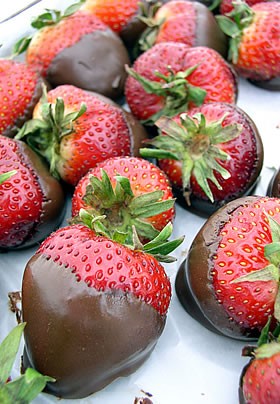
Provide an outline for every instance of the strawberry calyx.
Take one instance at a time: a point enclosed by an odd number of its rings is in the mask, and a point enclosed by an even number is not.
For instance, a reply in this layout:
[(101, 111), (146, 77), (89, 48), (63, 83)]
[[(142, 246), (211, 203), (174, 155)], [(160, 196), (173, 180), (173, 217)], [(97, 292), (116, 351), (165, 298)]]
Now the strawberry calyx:
[(190, 205), (191, 186), (191, 176), (194, 176), (202, 189), (211, 202), (214, 202), (214, 198), (208, 182), (209, 179), (215, 184), (218, 189), (222, 189), (215, 175), (215, 172), (219, 173), (225, 180), (231, 177), (230, 173), (219, 162), (219, 160), (225, 161), (229, 158), (228, 154), (217, 146), (220, 144), (227, 142), (237, 137), (241, 132), (242, 126), (238, 124), (231, 124), (223, 127), (223, 122), (226, 117), (226, 114), (219, 120), (213, 122), (207, 123), (204, 115), (200, 113), (196, 114), (191, 118), (185, 113), (180, 115), (180, 124), (168, 117), (162, 117), (156, 122), (156, 126), (160, 129), (161, 133), (157, 136), (147, 142), (156, 148), (144, 148), (140, 149), (140, 154), (144, 157), (153, 157), (159, 159), (166, 159), (177, 160), (182, 163), (182, 172), (183, 194), (188, 204)]
[(148, 4), (140, 3), (139, 7), (140, 11), (138, 17), (147, 27), (141, 35), (137, 45), (138, 49), (144, 52), (151, 48), (155, 44), (158, 33), (161, 27), (165, 20), (165, 18), (160, 19), (156, 20), (155, 17), (157, 10), (162, 6), (162, 2), (157, 2), (153, 4)]
[(0, 174), (0, 185), (10, 178), (18, 172), (15, 170), (11, 170), (11, 171)]
[(140, 240), (137, 233), (136, 226), (132, 223), (130, 230), (127, 226), (126, 231), (122, 231), (117, 228), (113, 231), (108, 230), (103, 223), (106, 218), (106, 215), (95, 216), (93, 212), (82, 208), (79, 213), (79, 219), (74, 217), (74, 222), (70, 223), (82, 223), (94, 231), (97, 235), (101, 235), (111, 239), (112, 240), (124, 245), (132, 250), (142, 251), (154, 256), (159, 261), (169, 263), (176, 261), (175, 257), (168, 255), (173, 251), (184, 241), (184, 236), (170, 241), (169, 239), (173, 231), (173, 224), (170, 222), (150, 241), (144, 244)]
[(128, 74), (139, 82), (148, 94), (155, 94), (165, 98), (165, 105), (161, 110), (151, 116), (146, 120), (141, 121), (143, 124), (152, 125), (162, 116), (171, 117), (184, 111), (188, 110), (189, 104), (191, 102), (198, 106), (202, 105), (206, 96), (207, 92), (203, 89), (197, 86), (194, 86), (188, 82), (187, 77), (195, 71), (198, 65), (194, 65), (186, 70), (175, 73), (173, 71), (170, 67), (167, 67), (169, 74), (165, 75), (155, 70), (155, 76), (161, 79), (161, 81), (156, 81), (150, 80), (137, 73), (135, 70), (126, 65), (125, 67)]
[(221, 30), (230, 38), (229, 45), (228, 59), (234, 63), (237, 63), (238, 59), (239, 47), (242, 37), (244, 29), (251, 25), (255, 15), (251, 7), (248, 6), (245, 2), (241, 1), (235, 1), (231, 4), (234, 6), (233, 10), (225, 15), (219, 15), (215, 17)]
[[(89, 183), (86, 188), (86, 192), (83, 199), (87, 207), (88, 213), (94, 218), (98, 218), (99, 231), (108, 237), (114, 239), (114, 234), (124, 235), (124, 241), (129, 244), (133, 242), (133, 236), (132, 227), (133, 225), (139, 237), (143, 240), (150, 240), (157, 236), (159, 232), (154, 226), (144, 219), (160, 214), (168, 210), (174, 206), (175, 199), (162, 200), (164, 192), (159, 190), (135, 196), (131, 187), (130, 180), (126, 177), (119, 175), (115, 175), (116, 184), (114, 188), (108, 175), (104, 169), (101, 169), (101, 180), (93, 175), (89, 175)], [(79, 221), (79, 217), (76, 217), (73, 222)], [(97, 223), (95, 219), (95, 228)]]
[[(268, 260), (269, 264), (262, 269), (254, 271), (239, 277), (231, 281), (231, 283), (249, 282), (264, 281), (262, 282), (275, 281), (279, 286), (280, 276), (280, 224), (276, 221), (269, 215), (267, 215), (271, 232), (272, 238), (272, 242), (264, 246), (264, 257)], [(280, 289), (278, 286), (278, 290), (274, 305), (274, 316), (278, 322), (280, 319)]]
[[(46, 9), (43, 13), (38, 16), (33, 18), (31, 22), (31, 26), (36, 29), (39, 30), (46, 27), (58, 24), (62, 20), (68, 17), (78, 11), (82, 5), (86, 0), (79, 0), (78, 2), (71, 5), (65, 9), (64, 14), (60, 10), (50, 9)], [(34, 36), (30, 35), (20, 39), (20, 40), (16, 42), (13, 48), (12, 58), (19, 55), (26, 51), (33, 37)]]
[(50, 172), (55, 178), (60, 179), (60, 176), (57, 169), (57, 163), (61, 160), (60, 151), (60, 145), (62, 138), (71, 134), (75, 131), (74, 126), (74, 122), (82, 115), (86, 112), (86, 103), (81, 103), (80, 110), (68, 113), (65, 113), (65, 107), (63, 99), (59, 96), (54, 104), (47, 102), (47, 95), (46, 88), (44, 85), (43, 90), (43, 94), (40, 101), (42, 119), (33, 119), (26, 121), (15, 137), (17, 139), (25, 138), (28, 145), (37, 153), (48, 161), (50, 168)]
[(24, 374), (12, 381), (10, 377), (11, 371), (19, 348), (20, 342), (26, 323), (21, 323), (12, 329), (12, 330), (0, 344), (0, 361), (1, 365), (0, 370), (0, 401), (7, 404), (20, 403), (28, 403), (35, 399), (40, 392), (44, 389), (47, 382), (55, 382), (55, 379), (51, 377), (42, 375), (34, 369), (30, 368), (26, 369)]

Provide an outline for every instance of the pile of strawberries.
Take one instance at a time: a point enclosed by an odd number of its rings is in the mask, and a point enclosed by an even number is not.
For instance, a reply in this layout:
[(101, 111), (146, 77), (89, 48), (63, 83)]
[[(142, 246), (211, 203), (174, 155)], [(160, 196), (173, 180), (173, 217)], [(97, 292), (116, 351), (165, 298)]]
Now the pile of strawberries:
[[(187, 312), (207, 328), (221, 335), (245, 341), (258, 341), (258, 347), (243, 348), (252, 358), (240, 377), (240, 403), (278, 403), (280, 399), (279, 346), (280, 190), (279, 169), (273, 177), (265, 195), (253, 196), (263, 167), (264, 149), (261, 134), (248, 113), (237, 106), (239, 79), (246, 79), (254, 85), (271, 92), (280, 91), (280, 3), (276, 1), (195, 1), (81, 0), (62, 11), (47, 9), (30, 22), (35, 32), (15, 43), (10, 55), (0, 61), (0, 254), (36, 247), (35, 253), (25, 262), (22, 283), (22, 326), (14, 330), (0, 349), (0, 360), (8, 363), (0, 379), (0, 397), (31, 401), (42, 389), (62, 398), (83, 398), (101, 389), (119, 377), (131, 374), (149, 357), (164, 329), (172, 294), (172, 286), (163, 264), (175, 261), (170, 254), (182, 243), (187, 233), (175, 240), (173, 230), (177, 202), (185, 209), (205, 218), (205, 223), (192, 242), (188, 255), (178, 270), (174, 291)], [(22, 377), (11, 381), (9, 376), (23, 330), (25, 340)], [(71, 201), (71, 218), (65, 215), (65, 206)]]

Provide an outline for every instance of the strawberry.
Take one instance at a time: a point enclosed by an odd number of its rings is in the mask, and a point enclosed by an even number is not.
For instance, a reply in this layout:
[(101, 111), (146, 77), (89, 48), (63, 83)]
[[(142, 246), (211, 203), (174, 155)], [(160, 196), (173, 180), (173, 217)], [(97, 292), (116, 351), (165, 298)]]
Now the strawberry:
[(94, 15), (78, 9), (82, 2), (65, 9), (64, 14), (56, 10), (48, 10), (32, 21), (32, 27), (37, 29), (33, 36), (21, 40), (15, 46), (15, 53), (26, 51), (26, 60), (29, 65), (42, 74), (53, 87), (64, 84), (71, 84), (90, 91), (95, 91), (111, 98), (117, 98), (122, 95), (124, 83), (126, 76), (124, 65), (129, 62), (129, 56), (120, 38), (105, 24)]
[(110, 27), (115, 33), (120, 33), (122, 30), (136, 14), (138, 10), (139, 2), (138, 0), (86, 0), (82, 6), (80, 10), (85, 10), (95, 15), (102, 21)]
[(267, 195), (269, 196), (276, 197), (280, 198), (280, 166), (275, 172), (270, 181), (267, 190)]
[(51, 173), (69, 184), (75, 186), (82, 176), (99, 162), (111, 157), (128, 155), (132, 154), (133, 141), (132, 137), (133, 131), (125, 115), (119, 107), (115, 107), (112, 103), (106, 103), (100, 97), (70, 85), (63, 85), (48, 92), (35, 107), (32, 120), (27, 122), (18, 134), (17, 138), (25, 138), (30, 145), (49, 162)]
[[(34, 367), (37, 371), (46, 372), (56, 379), (56, 383), (48, 385), (48, 391), (52, 394), (65, 398), (79, 398), (84, 397), (102, 388), (118, 377), (130, 374), (142, 364), (152, 351), (163, 330), (171, 296), (170, 282), (163, 267), (155, 257), (166, 259), (162, 254), (167, 254), (183, 241), (181, 240), (166, 241), (172, 230), (171, 223), (152, 241), (140, 249), (132, 249), (118, 242), (99, 235), (92, 229), (81, 223), (59, 229), (45, 240), (27, 264), (24, 272), (22, 288), (22, 302), (23, 318), (27, 325), (25, 331), (25, 350), (23, 361), (25, 367)], [(90, 223), (94, 227), (94, 220)]]
[(172, 116), (185, 111), (191, 106), (217, 101), (235, 103), (237, 90), (236, 76), (224, 59), (214, 50), (206, 47), (198, 47), (190, 48), (185, 44), (170, 42), (165, 42), (154, 46), (136, 59), (132, 69), (128, 67), (129, 76), (125, 85), (125, 93), (127, 102), (132, 112), (136, 118), (148, 124), (154, 123), (161, 116)]
[(158, 159), (158, 164), (167, 175), (170, 180), (175, 192), (183, 206), (190, 205), (199, 211), (207, 214), (211, 213), (227, 202), (250, 192), (254, 189), (262, 168), (263, 160), (263, 145), (258, 131), (253, 121), (245, 112), (235, 105), (223, 103), (210, 103), (192, 109), (187, 113), (178, 115), (172, 118), (162, 117), (155, 124), (161, 130), (160, 134), (148, 142), (152, 145), (153, 149), (141, 149), (141, 155), (145, 157), (154, 157)]
[(46, 166), (41, 160), (26, 144), (21, 141), (5, 137), (0, 134), (0, 197), (1, 201), (0, 210), (0, 250), (28, 247), (37, 243), (46, 237), (61, 221), (64, 211), (64, 193), (59, 182), (50, 175)]
[(280, 199), (257, 196), (250, 196), (237, 199), (230, 202), (216, 212), (207, 220), (194, 239), (185, 262), (181, 266), (176, 279), (176, 290), (180, 300), (188, 312), (204, 325), (213, 331), (233, 338), (244, 339), (256, 339), (270, 316), (278, 322), (280, 317), (278, 304), (279, 298), (279, 245), (280, 223)]
[(227, 41), (226, 37), (219, 27), (211, 11), (204, 5), (196, 1), (178, 1), (173, 0), (159, 7), (155, 13), (154, 18), (141, 18), (147, 24), (147, 28), (143, 33), (139, 41), (139, 46), (142, 51), (149, 49), (156, 43), (169, 42), (179, 42), (184, 43), (191, 47), (196, 46), (206, 46), (214, 49), (224, 57), (227, 57)]
[(93, 213), (98, 217), (106, 216), (102, 221), (102, 225), (106, 234), (112, 237), (112, 234), (117, 231), (128, 234), (126, 242), (132, 242), (132, 234), (131, 230), (133, 225), (142, 240), (150, 240), (156, 236), (168, 223), (174, 220), (175, 214), (173, 194), (167, 177), (158, 167), (148, 161), (135, 157), (114, 157), (100, 163), (86, 174), (79, 182), (75, 189), (72, 200), (72, 217), (78, 216), (81, 209), (85, 209)]
[[(224, 15), (234, 10), (234, 6), (233, 4), (237, 1), (231, 0), (221, 0), (219, 6), (219, 12)], [(272, 1), (270, 0), (246, 0), (246, 4), (251, 7), (252, 6), (258, 3), (264, 3), (262, 2)]]
[(264, 328), (258, 341), (258, 345), (255, 347), (249, 346), (243, 348), (242, 353), (243, 356), (250, 356), (251, 358), (250, 362), (244, 367), (240, 379), (240, 386), (239, 390), (240, 402), (246, 404), (272, 404), (280, 402), (280, 376), (279, 372), (280, 364), (280, 349), (279, 328), (270, 333), (269, 330), (270, 320)]
[(280, 3), (275, 1), (274, 2), (258, 3), (251, 7), (244, 3), (236, 4), (234, 10), (226, 16), (217, 16), (218, 22), (221, 28), (230, 38), (230, 43), (228, 59), (231, 61), (234, 67), (241, 76), (250, 80), (259, 85), (271, 90), (279, 90), (280, 62)]
[(22, 126), (24, 122), (32, 117), (32, 112), (35, 105), (38, 101), (42, 94), (42, 79), (38, 75), (31, 67), (24, 63), (8, 59), (0, 59), (0, 89), (1, 93), (0, 106), (0, 134), (6, 136), (13, 137), (16, 133), (16, 129)]

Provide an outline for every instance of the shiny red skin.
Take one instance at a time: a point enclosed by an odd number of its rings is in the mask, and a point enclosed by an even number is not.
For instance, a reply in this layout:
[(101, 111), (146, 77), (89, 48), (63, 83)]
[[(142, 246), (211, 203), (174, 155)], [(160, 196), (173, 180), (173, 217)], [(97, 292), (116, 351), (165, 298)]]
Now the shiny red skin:
[[(57, 169), (62, 179), (66, 182), (74, 186), (77, 184), (81, 177), (85, 175), (89, 169), (93, 167), (98, 163), (110, 157), (131, 155), (131, 147), (130, 130), (124, 115), (121, 111), (121, 109), (103, 101), (98, 97), (76, 87), (69, 85), (62, 85), (48, 92), (48, 102), (55, 104), (56, 98), (61, 97), (64, 101), (66, 112), (78, 111), (82, 102), (86, 103), (87, 109), (85, 113), (74, 122), (74, 132), (62, 138), (60, 145), (60, 159), (57, 164)], [(34, 110), (33, 118), (41, 118), (40, 103)]]
[(119, 33), (137, 13), (139, 5), (139, 0), (87, 0), (80, 9), (91, 13), (95, 15), (105, 24), (109, 26), (114, 32)]
[[(130, 157), (116, 157), (100, 163), (94, 168), (90, 170), (79, 182), (75, 188), (72, 200), (72, 216), (76, 216), (81, 208), (87, 208), (87, 206), (84, 202), (83, 199), (89, 179), (91, 175), (101, 179), (101, 169), (105, 170), (112, 182), (113, 186), (116, 184), (115, 176), (118, 174), (127, 177), (130, 181), (132, 190), (135, 196), (137, 196), (157, 190), (161, 190), (164, 192), (162, 200), (165, 200), (173, 198), (172, 189), (166, 175), (158, 167), (146, 160), (140, 158)], [(168, 223), (173, 221), (175, 217), (175, 209), (172, 208), (167, 211), (152, 217), (146, 218), (146, 221), (152, 224), (159, 231), (163, 229)]]
[(237, 62), (233, 64), (239, 74), (243, 77), (256, 81), (261, 81), (270, 80), (275, 78), (279, 78), (280, 74), (280, 3), (276, 1), (272, 2), (263, 2), (252, 6), (252, 10), (255, 14), (253, 21), (248, 27), (244, 29), (238, 49), (238, 57)]
[(280, 402), (280, 353), (276, 353), (268, 358), (256, 358), (251, 360), (242, 377), (242, 397), (244, 404), (274, 404)]
[[(240, 108), (229, 104), (219, 103), (209, 103), (198, 108), (194, 108), (187, 113), (191, 117), (200, 112), (205, 115), (206, 121), (211, 122), (221, 119), (226, 114), (228, 114), (223, 123), (223, 127), (234, 123), (242, 124), (243, 129), (240, 135), (234, 139), (228, 142), (219, 144), (218, 147), (229, 155), (230, 159), (223, 161), (219, 160), (220, 165), (227, 169), (231, 174), (230, 179), (224, 179), (216, 172), (216, 177), (222, 188), (220, 191), (211, 181), (208, 182), (212, 192), (215, 201), (221, 202), (233, 199), (244, 194), (254, 184), (260, 173), (263, 159), (263, 148), (258, 131), (253, 122)], [(180, 161), (172, 160), (160, 160), (159, 165), (166, 174), (175, 188), (182, 188), (182, 165)], [(207, 200), (207, 197), (198, 184), (193, 174), (191, 180), (192, 197)], [(179, 124), (180, 120), (178, 115), (175, 119)]]
[(10, 137), (16, 134), (15, 127), (19, 127), (23, 125), (24, 121), (30, 118), (32, 114), (32, 109), (40, 97), (41, 91), (36, 95), (36, 87), (41, 84), (41, 80), (37, 73), (31, 67), (24, 63), (8, 59), (0, 59), (0, 92), (1, 96), (0, 101), (0, 134), (6, 135)]
[[(155, 45), (150, 49), (138, 57), (132, 68), (139, 74), (150, 80), (164, 82), (155, 75), (156, 70), (165, 75), (169, 74), (168, 67), (171, 67), (174, 73), (182, 72), (193, 66), (198, 65), (197, 69), (188, 76), (188, 80), (190, 84), (206, 89), (207, 93), (204, 103), (215, 102), (226, 102), (234, 104), (236, 100), (237, 91), (236, 78), (232, 70), (227, 63), (215, 50), (205, 47), (196, 47), (190, 48), (188, 45), (174, 42), (166, 42)], [(148, 94), (137, 80), (129, 76), (126, 82), (125, 89), (126, 100), (132, 112), (138, 120), (143, 120), (147, 119), (162, 109), (165, 103), (164, 97), (153, 94)]]
[(49, 260), (53, 260), (56, 264), (62, 267), (70, 267), (75, 275), (77, 282), (86, 282), (88, 286), (94, 288), (99, 291), (104, 291), (112, 289), (116, 289), (131, 293), (140, 299), (151, 305), (162, 315), (166, 314), (168, 309), (171, 297), (171, 289), (170, 282), (162, 265), (152, 256), (143, 252), (130, 249), (105, 237), (98, 236), (90, 229), (83, 225), (74, 225), (61, 228), (47, 238), (41, 245), (36, 254), (40, 254), (44, 256)]
[(211, 270), (211, 274), (213, 286), (218, 303), (223, 306), (230, 319), (248, 329), (257, 329), (261, 330), (265, 325), (269, 316), (273, 316), (274, 310), (274, 304), (278, 289), (278, 281), (263, 281), (231, 283), (234, 279), (251, 272), (262, 269), (270, 263), (264, 255), (264, 246), (272, 242), (272, 235), (267, 215), (270, 215), (280, 224), (280, 199), (260, 197), (254, 202), (249, 205), (237, 208), (231, 215), (229, 221), (221, 226), (220, 233), (219, 245), (212, 258), (213, 262), (213, 266)]

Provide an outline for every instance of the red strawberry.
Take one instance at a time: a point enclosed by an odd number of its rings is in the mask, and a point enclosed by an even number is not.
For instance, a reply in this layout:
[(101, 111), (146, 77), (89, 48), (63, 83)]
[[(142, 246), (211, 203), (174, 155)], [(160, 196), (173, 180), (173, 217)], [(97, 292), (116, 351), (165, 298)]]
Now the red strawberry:
[(120, 108), (110, 103), (106, 103), (101, 98), (70, 85), (64, 85), (48, 92), (47, 99), (43, 98), (39, 104), (35, 107), (33, 116), (34, 120), (28, 121), (16, 137), (21, 138), (26, 136), (27, 142), (40, 154), (47, 159), (50, 165), (50, 172), (72, 185), (76, 185), (80, 178), (85, 175), (90, 168), (109, 157), (129, 155), (132, 153), (133, 143), (132, 135), (133, 131), (125, 115)]
[(139, 158), (131, 157), (115, 157), (100, 163), (94, 168), (89, 171), (79, 182), (75, 189), (72, 201), (72, 216), (77, 216), (82, 208), (94, 213), (96, 217), (107, 216), (101, 221), (109, 235), (117, 231), (128, 234), (127, 242), (132, 242), (131, 226), (134, 225), (138, 234), (142, 240), (150, 240), (156, 236), (175, 216), (174, 201), (172, 191), (167, 177), (158, 167), (148, 161)]
[(242, 372), (240, 379), (240, 386), (239, 391), (240, 403), (247, 404), (275, 404), (280, 402), (280, 374), (279, 370), (280, 366), (280, 347), (279, 330), (276, 330), (272, 333), (269, 332), (269, 321), (268, 324), (263, 330), (260, 338), (256, 347), (245, 347), (242, 352), (242, 356), (250, 356), (251, 358), (250, 362), (246, 365)]
[[(9, 249), (27, 247), (37, 243), (43, 239), (60, 223), (64, 209), (64, 193), (59, 183), (49, 173), (47, 168), (42, 162), (40, 158), (23, 142), (2, 136), (0, 136), (0, 172), (2, 179), (0, 186), (0, 249)], [(13, 170), (13, 175), (7, 176), (4, 174)]]
[(44, 241), (36, 253), (28, 262), (24, 273), (22, 289), (22, 298), (23, 318), (27, 323), (25, 331), (25, 343), (24, 366), (30, 366), (47, 373), (56, 379), (56, 383), (49, 385), (48, 392), (66, 398), (79, 398), (84, 397), (102, 388), (118, 377), (129, 374), (139, 367), (150, 354), (163, 330), (171, 295), (170, 282), (162, 265), (149, 253), (169, 253), (183, 240), (165, 241), (171, 234), (171, 225), (165, 228), (159, 237), (144, 246), (144, 251), (133, 250), (117, 242), (98, 235), (85, 225), (80, 224), (59, 229)]
[[(226, 14), (231, 12), (234, 8), (233, 4), (234, 2), (234, 0), (221, 0), (219, 6), (219, 10), (220, 14)], [(270, 0), (246, 0), (246, 5), (247, 3), (250, 7), (258, 3), (264, 3), (262, 2), (272, 1)]]
[(232, 103), (236, 101), (237, 84), (235, 75), (223, 58), (215, 50), (205, 47), (190, 48), (184, 44), (168, 42), (156, 45), (138, 57), (134, 64), (133, 69), (127, 69), (130, 75), (126, 81), (125, 90), (127, 102), (133, 114), (139, 119), (149, 123), (153, 122), (161, 116), (173, 116), (185, 110), (190, 106), (217, 101)]
[(162, 117), (155, 123), (163, 133), (148, 142), (153, 145), (153, 149), (141, 149), (141, 154), (146, 157), (155, 157), (159, 159), (159, 165), (167, 175), (183, 206), (190, 205), (199, 210), (209, 214), (227, 202), (243, 195), (250, 193), (255, 186), (262, 168), (263, 160), (263, 146), (258, 130), (249, 116), (242, 110), (236, 106), (223, 103), (210, 103), (192, 109), (187, 113), (172, 118)]
[(71, 84), (84, 89), (97, 92), (112, 98), (116, 98), (122, 95), (124, 83), (126, 76), (124, 65), (129, 62), (128, 54), (120, 38), (105, 24), (97, 17), (86, 12), (77, 11), (77, 7), (70, 6), (63, 15), (58, 10), (48, 10), (34, 20), (31, 25), (39, 30), (30, 38), (21, 40), (16, 46), (16, 51), (24, 51), (27, 47), (26, 58), (27, 63), (42, 74), (53, 87), (64, 84)]
[(189, 251), (187, 259), (178, 272), (176, 282), (177, 293), (186, 310), (204, 325), (213, 331), (235, 338), (242, 339), (255, 338), (259, 336), (262, 329), (270, 316), (279, 321), (280, 316), (278, 304), (279, 298), (279, 283), (280, 199), (276, 198), (251, 196), (238, 199), (227, 204), (212, 215), (206, 222), (196, 236)]
[(269, 183), (267, 191), (267, 195), (269, 196), (276, 197), (280, 198), (280, 167), (276, 170)]
[(224, 32), (231, 38), (228, 58), (241, 76), (251, 80), (271, 90), (279, 90), (280, 62), (280, 3), (275, 1), (274, 2), (260, 3), (250, 7), (244, 3), (237, 4), (234, 10), (229, 15), (229, 17), (223, 16), (217, 16), (219, 24)]
[(122, 30), (128, 23), (136, 14), (138, 10), (139, 2), (138, 0), (86, 0), (84, 4), (82, 5), (81, 10), (85, 10), (95, 15), (115, 32), (120, 33)]
[(158, 8), (153, 18), (141, 18), (147, 23), (147, 28), (141, 36), (139, 45), (141, 50), (145, 51), (157, 43), (166, 42), (170, 41), (184, 43), (191, 47), (196, 46), (206, 46), (214, 49), (226, 58), (227, 54), (227, 41), (226, 37), (219, 27), (211, 11), (204, 5), (196, 1), (177, 1), (173, 0), (163, 5)]
[(0, 89), (1, 93), (0, 106), (0, 134), (7, 136), (12, 137), (16, 134), (16, 129), (22, 126), (25, 121), (31, 118), (33, 109), (35, 105), (38, 101), (42, 94), (42, 80), (34, 70), (24, 63), (19, 62), (7, 59), (0, 59)]

